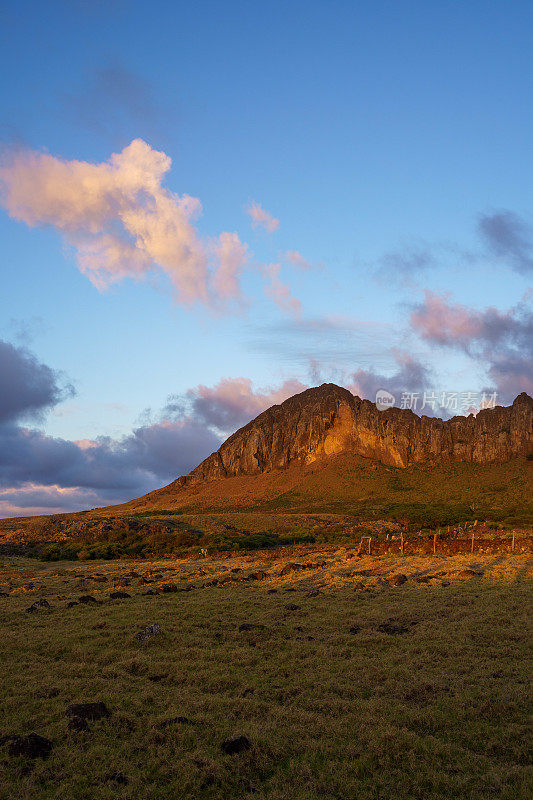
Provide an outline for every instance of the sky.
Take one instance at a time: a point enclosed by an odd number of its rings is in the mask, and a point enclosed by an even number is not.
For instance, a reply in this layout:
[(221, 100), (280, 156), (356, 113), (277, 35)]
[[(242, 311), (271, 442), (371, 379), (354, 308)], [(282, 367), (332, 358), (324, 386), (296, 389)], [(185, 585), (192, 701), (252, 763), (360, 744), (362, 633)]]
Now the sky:
[(522, 391), (533, 394), (533, 189), (529, 175), (533, 134), (533, 5), (529, 2), (327, 1), (146, 3), (123, 0), (0, 0), (0, 272), (0, 517), (85, 509), (130, 499), (187, 473), (236, 429), (273, 404), (308, 387), (331, 381), (373, 401), (381, 389), (392, 395), (396, 406), (446, 418), (495, 403), (507, 405)]

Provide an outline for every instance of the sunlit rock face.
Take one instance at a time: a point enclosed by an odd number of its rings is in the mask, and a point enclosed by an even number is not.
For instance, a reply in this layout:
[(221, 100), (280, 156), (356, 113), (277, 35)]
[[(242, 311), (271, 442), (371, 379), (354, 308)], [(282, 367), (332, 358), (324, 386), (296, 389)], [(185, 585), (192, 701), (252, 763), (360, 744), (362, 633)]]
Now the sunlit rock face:
[(178, 486), (189, 485), (224, 477), (259, 474), (270, 471), (283, 469), (294, 463), (305, 465), (338, 453), (348, 452), (373, 459), (394, 467), (405, 467), (411, 464), (468, 461), (479, 463), (502, 462), (518, 457), (525, 457), (533, 451), (533, 399), (524, 393), (517, 397), (512, 406), (482, 410), (475, 416), (461, 416), (445, 421), (415, 414), (411, 411), (392, 408), (380, 412), (372, 402), (355, 397), (347, 390), (333, 384), (324, 384), (319, 387), (306, 390), (269, 409), (231, 436), (222, 446), (189, 474), (175, 481)]

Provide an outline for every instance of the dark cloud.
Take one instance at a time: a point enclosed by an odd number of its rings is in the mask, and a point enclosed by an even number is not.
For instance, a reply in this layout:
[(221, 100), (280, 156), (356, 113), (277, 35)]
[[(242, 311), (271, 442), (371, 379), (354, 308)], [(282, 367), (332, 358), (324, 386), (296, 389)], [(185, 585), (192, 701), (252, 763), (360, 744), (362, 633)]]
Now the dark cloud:
[[(41, 363), (26, 349), (0, 340), (0, 513), (15, 507), (16, 493), (24, 506), (38, 507), (53, 507), (64, 496), (66, 509), (83, 507), (88, 499), (95, 505), (125, 500), (151, 490), (189, 471), (220, 445), (220, 436), (202, 421), (187, 414), (175, 404), (167, 409), (174, 415), (163, 413), (158, 420), (138, 426), (131, 434), (120, 439), (105, 437), (92, 441), (77, 442), (49, 436), (38, 430), (24, 425), (22, 421), (39, 417), (74, 391), (69, 385), (65, 386), (60, 373)], [(40, 486), (41, 500), (31, 494), (31, 486)]]
[(404, 392), (418, 392), (429, 391), (433, 383), (431, 369), (416, 358), (404, 352), (396, 351), (395, 356), (398, 366), (395, 372), (390, 375), (381, 374), (372, 370), (360, 369), (351, 375), (350, 388), (354, 394), (374, 402), (378, 391), (384, 389), (392, 394), (396, 399), (396, 405), (400, 404), (401, 397)]
[(66, 385), (60, 373), (41, 363), (25, 348), (15, 346), (8, 342), (0, 340), (0, 423), (30, 417), (36, 417), (65, 398), (74, 394), (73, 386)]
[(383, 280), (392, 278), (400, 282), (409, 283), (412, 277), (426, 272), (438, 265), (438, 260), (435, 254), (429, 246), (417, 244), (418, 245), (408, 245), (386, 253), (379, 259), (375, 273), (378, 279)]
[(493, 384), (486, 389), (498, 391), (500, 402), (510, 402), (523, 390), (533, 395), (533, 312), (530, 305), (530, 296), (526, 295), (523, 301), (513, 308), (504, 312), (491, 307), (480, 311), (452, 302), (447, 295), (439, 295), (428, 291), (423, 302), (413, 307), (411, 321), (412, 328), (427, 342), (464, 353), (484, 367)]
[(91, 442), (79, 443), (48, 436), (39, 431), (7, 424), (0, 427), (0, 486), (15, 487), (31, 483), (112, 491), (116, 494), (122, 492), (123, 499), (129, 499), (133, 493), (149, 491), (187, 472), (219, 446), (221, 438), (194, 420), (186, 419), (179, 422), (164, 422), (138, 428), (130, 435), (118, 440), (104, 438)]
[(64, 97), (63, 102), (66, 110), (77, 123), (97, 134), (117, 142), (133, 138), (142, 138), (161, 141), (171, 122), (171, 114), (157, 102), (152, 84), (120, 63), (112, 62), (97, 68), (88, 75), (84, 84)]
[(513, 269), (524, 275), (533, 272), (533, 227), (516, 214), (508, 210), (503, 210), (490, 214), (480, 216), (478, 226), (481, 236), (491, 252), (496, 256), (508, 260)]

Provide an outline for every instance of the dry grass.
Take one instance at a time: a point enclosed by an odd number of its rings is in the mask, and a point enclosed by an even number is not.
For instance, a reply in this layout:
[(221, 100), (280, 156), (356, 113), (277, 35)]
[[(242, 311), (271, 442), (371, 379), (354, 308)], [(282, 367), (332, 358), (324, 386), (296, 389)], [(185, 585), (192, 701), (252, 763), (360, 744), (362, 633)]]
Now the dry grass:
[[(47, 761), (10, 758), (3, 747), (0, 798), (81, 800), (249, 797), (299, 800), (319, 798), (459, 800), (517, 800), (531, 796), (531, 773), (528, 767), (528, 603), (532, 568), (526, 556), (380, 557), (352, 558), (353, 549), (324, 547), (186, 561), (45, 564), (8, 558), (0, 569), (3, 597), (1, 730), (3, 734), (36, 732), (53, 740), (55, 746)], [(112, 712), (110, 719), (91, 723), (91, 733), (68, 733), (65, 712), (68, 703), (103, 700)], [(254, 745), (248, 752), (228, 757), (219, 748), (224, 737), (244, 732)], [(199, 589), (202, 583), (261, 570), (270, 574), (267, 579)], [(170, 581), (198, 587), (193, 591), (144, 596), (140, 593)], [(134, 641), (135, 632), (156, 621), (164, 632), (143, 647)], [(280, 576), (282, 565), (288, 561), (325, 562), (325, 566)], [(67, 600), (88, 593), (105, 602), (66, 608)], [(46, 597), (53, 608), (28, 615), (24, 611), (38, 597)], [(384, 580), (400, 571), (410, 578), (402, 587), (390, 588)], [(123, 587), (133, 597), (113, 602), (107, 599), (113, 587)], [(391, 636), (378, 628), (388, 621), (407, 630)], [(245, 621), (265, 625), (264, 629), (238, 631)], [(478, 577), (460, 577), (466, 567), (483, 574)], [(174, 717), (187, 717), (189, 722), (161, 724)], [(119, 771), (128, 783), (118, 784), (112, 776)], [(423, 585), (415, 578), (438, 574)], [(320, 595), (308, 597), (309, 590), (318, 587)]]

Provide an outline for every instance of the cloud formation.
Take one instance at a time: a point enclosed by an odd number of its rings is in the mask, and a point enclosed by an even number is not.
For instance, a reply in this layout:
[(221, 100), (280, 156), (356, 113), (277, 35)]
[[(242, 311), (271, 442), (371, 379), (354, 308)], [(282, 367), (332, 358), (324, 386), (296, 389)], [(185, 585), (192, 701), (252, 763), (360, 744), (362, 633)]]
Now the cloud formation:
[(18, 347), (0, 339), (0, 424), (17, 419), (38, 417), (47, 409), (52, 407), (62, 400), (73, 395), (75, 391), (71, 385), (65, 385), (60, 373), (39, 362), (33, 354), (23, 347)]
[(418, 359), (400, 350), (394, 350), (394, 356), (398, 366), (395, 372), (390, 375), (382, 374), (371, 369), (360, 369), (356, 371), (348, 378), (347, 386), (354, 395), (374, 401), (378, 390), (384, 389), (391, 393), (396, 399), (396, 405), (400, 404), (402, 393), (421, 392), (431, 389), (432, 383), (432, 370)]
[(67, 244), (76, 250), (79, 267), (100, 290), (127, 277), (142, 280), (158, 266), (170, 279), (180, 303), (190, 305), (196, 302), (220, 308), (230, 301), (242, 302), (239, 276), (246, 262), (247, 250), (235, 233), (222, 233), (217, 239), (205, 240), (197, 233), (195, 221), (202, 211), (200, 200), (188, 195), (176, 195), (161, 185), (171, 166), (171, 160), (165, 153), (154, 150), (142, 139), (136, 139), (121, 152), (113, 154), (108, 161), (95, 164), (76, 160), (66, 161), (45, 153), (23, 150), (12, 152), (0, 166), (0, 184), (2, 201), (11, 216), (32, 226), (50, 226), (61, 232)]
[(426, 245), (406, 245), (406, 246), (387, 252), (379, 259), (375, 275), (380, 279), (388, 279), (392, 278), (402, 283), (409, 283), (411, 278), (437, 266), (437, 259), (431, 249)]
[(306, 388), (300, 381), (286, 381), (279, 386), (255, 390), (248, 378), (225, 379), (212, 387), (200, 385), (179, 396), (172, 397), (154, 420), (149, 419), (122, 438), (100, 437), (94, 440), (71, 441), (47, 435), (40, 430), (25, 426), (23, 420), (30, 416), (39, 416), (61, 401), (65, 396), (58, 374), (38, 361), (31, 353), (0, 341), (0, 369), (14, 380), (0, 382), (0, 513), (4, 516), (80, 509), (120, 502), (152, 490), (188, 472), (219, 447), (223, 438), (269, 407)]
[(479, 216), (478, 229), (488, 248), (494, 255), (508, 260), (514, 270), (519, 273), (525, 275), (533, 272), (533, 228), (515, 213), (508, 210), (503, 210), (495, 213)]
[(283, 257), (285, 261), (289, 263), (293, 266), (303, 270), (308, 270), (312, 267), (311, 263), (304, 258), (298, 251), (294, 250), (286, 250)]
[(280, 276), (281, 270), (281, 263), (270, 263), (262, 266), (262, 272), (267, 281), (264, 288), (265, 295), (271, 299), (281, 310), (296, 318), (300, 318), (302, 311), (302, 306), (300, 300), (293, 295), (289, 286), (281, 280)]
[(449, 296), (426, 291), (424, 301), (414, 307), (411, 316), (411, 326), (427, 342), (462, 352), (484, 365), (493, 385), (489, 388), (498, 390), (501, 401), (510, 402), (523, 390), (533, 395), (533, 312), (529, 304), (531, 297), (527, 294), (521, 303), (505, 312), (491, 307), (479, 311), (451, 301)]
[(295, 394), (304, 391), (308, 386), (297, 380), (286, 380), (280, 387), (254, 390), (251, 379), (242, 377), (231, 379), (223, 379), (216, 385), (212, 387), (201, 385), (187, 392), (187, 398), (191, 404), (193, 416), (208, 426), (227, 434), (239, 428), (273, 405), (278, 404)]
[(246, 209), (246, 213), (250, 216), (252, 227), (257, 228), (262, 228), (269, 233), (273, 233), (279, 228), (280, 222), (268, 211), (262, 208), (260, 204), (253, 201)]
[(170, 126), (172, 119), (172, 109), (162, 107), (157, 101), (153, 88), (145, 79), (115, 60), (109, 63), (98, 66), (87, 75), (83, 83), (76, 86), (75, 90), (65, 95), (63, 101), (66, 113), (79, 124), (97, 134), (103, 135), (106, 139), (127, 141), (133, 129), (139, 135), (152, 139), (155, 135), (158, 140)]

